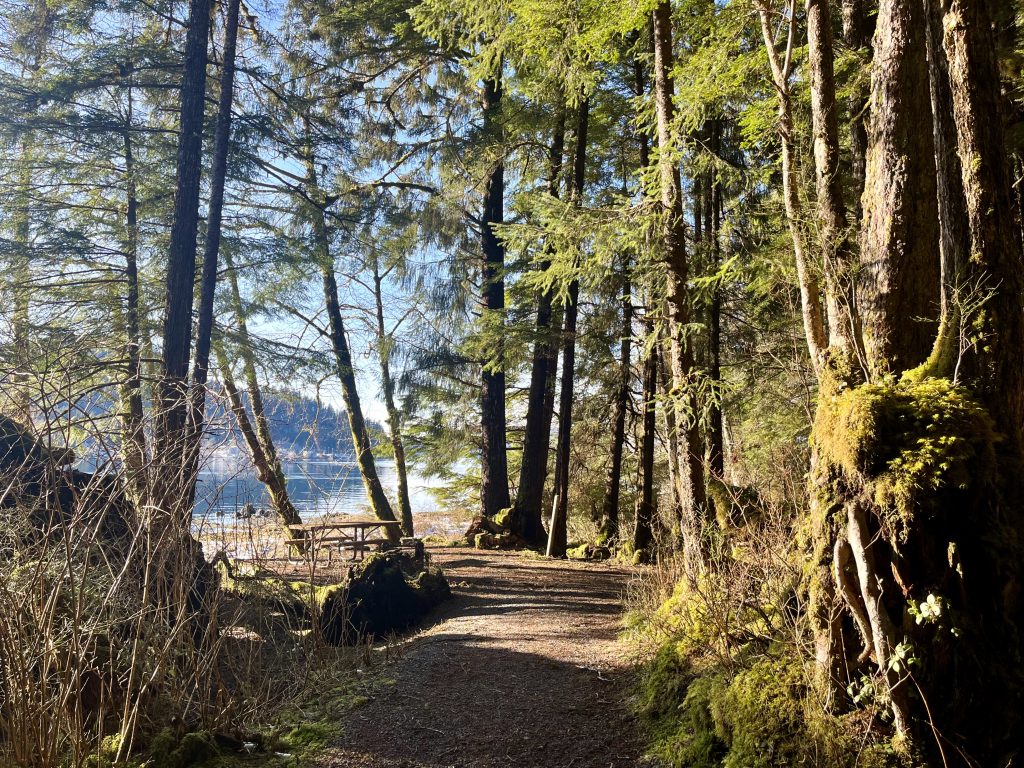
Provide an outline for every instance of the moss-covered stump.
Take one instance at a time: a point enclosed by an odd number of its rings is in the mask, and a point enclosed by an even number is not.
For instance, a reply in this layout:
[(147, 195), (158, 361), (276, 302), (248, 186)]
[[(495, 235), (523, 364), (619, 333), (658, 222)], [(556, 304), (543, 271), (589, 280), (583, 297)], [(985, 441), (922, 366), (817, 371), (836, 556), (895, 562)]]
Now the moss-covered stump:
[(372, 554), (353, 569), (346, 583), (324, 590), (320, 601), (318, 621), (320, 632), (327, 642), (333, 644), (353, 643), (365, 637), (378, 637), (410, 628), (451, 595), (448, 582), (440, 569), (430, 567), (423, 557), (400, 550)]
[(709, 477), (707, 491), (713, 505), (717, 523), (722, 531), (729, 532), (756, 524), (764, 517), (764, 502), (755, 489), (747, 486), (736, 486), (730, 485), (715, 477)]
[(566, 556), (570, 559), (592, 561), (603, 561), (612, 558), (612, 552), (610, 548), (600, 543), (591, 543), (587, 542), (574, 547), (567, 549)]
[(479, 549), (496, 550), (509, 550), (526, 548), (529, 544), (511, 532), (508, 528), (508, 520), (511, 513), (509, 508), (492, 517), (478, 515), (473, 519), (465, 535), (465, 539), (469, 545)]
[(1019, 638), (1022, 540), (1014, 524), (1020, 502), (1018, 447), (1005, 440), (984, 406), (966, 388), (944, 379), (905, 380), (823, 390), (812, 438), (816, 458), (812, 478), (814, 501), (810, 586), (813, 614), (820, 618), (844, 615), (833, 609), (842, 605), (846, 618), (838, 624), (833, 617), (819, 624), (820, 639), (828, 632), (834, 669), (858, 669), (858, 661), (872, 660), (876, 675), (886, 679), (897, 723), (927, 749), (935, 742), (933, 728), (971, 748), (980, 765), (1005, 756), (1020, 725), (1022, 681)]

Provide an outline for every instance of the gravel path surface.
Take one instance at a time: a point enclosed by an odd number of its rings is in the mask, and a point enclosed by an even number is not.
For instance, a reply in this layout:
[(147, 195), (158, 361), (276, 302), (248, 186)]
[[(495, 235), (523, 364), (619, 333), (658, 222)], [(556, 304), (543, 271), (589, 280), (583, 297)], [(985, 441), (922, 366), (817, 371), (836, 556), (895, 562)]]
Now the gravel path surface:
[(614, 768), (645, 765), (636, 726), (626, 706), (631, 670), (616, 639), (622, 607), (621, 594), (632, 573), (624, 567), (525, 558), (512, 553), (453, 549), (433, 551), (434, 562), (443, 566), (455, 594), (432, 618), (432, 625), (411, 640), (386, 674), (397, 682), (382, 687), (375, 699), (351, 713), (342, 742), (322, 756), (321, 768), (410, 768), (489, 767)]

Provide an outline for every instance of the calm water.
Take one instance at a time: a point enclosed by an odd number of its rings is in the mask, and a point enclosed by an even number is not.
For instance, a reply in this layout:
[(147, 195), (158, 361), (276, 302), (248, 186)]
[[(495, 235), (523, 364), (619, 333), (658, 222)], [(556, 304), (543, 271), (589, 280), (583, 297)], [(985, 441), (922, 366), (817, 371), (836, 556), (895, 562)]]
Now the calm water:
[[(303, 517), (309, 518), (324, 515), (369, 514), (369, 503), (355, 462), (306, 459), (282, 462), (287, 481), (290, 498)], [(265, 509), (270, 505), (267, 493), (250, 468), (228, 460), (212, 460), (200, 474), (195, 513), (196, 521), (207, 525), (231, 521), (246, 504)], [(439, 509), (426, 481), (413, 475), (410, 479), (411, 503), (415, 513), (435, 512)], [(393, 462), (378, 461), (378, 473), (388, 495), (393, 499), (396, 494), (396, 472)]]

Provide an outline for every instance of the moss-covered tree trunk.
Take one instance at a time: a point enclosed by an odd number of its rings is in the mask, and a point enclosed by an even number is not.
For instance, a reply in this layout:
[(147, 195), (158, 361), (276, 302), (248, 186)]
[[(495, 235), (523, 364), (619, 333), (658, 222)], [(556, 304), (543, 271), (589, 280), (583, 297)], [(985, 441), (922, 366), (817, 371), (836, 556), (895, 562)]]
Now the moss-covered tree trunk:
[[(1020, 657), (1022, 549), (1018, 533), (1022, 528), (1020, 431), (1024, 385), (1024, 271), (1012, 208), (989, 4), (983, 0), (946, 0), (941, 6), (947, 76), (932, 39), (931, 89), (925, 54), (929, 29), (924, 7), (913, 0), (882, 0), (875, 46), (868, 157), (861, 239), (864, 267), (858, 293), (868, 380), (862, 384), (843, 370), (824, 369), (813, 435), (812, 501), (815, 574), (811, 586), (820, 664), (837, 689), (870, 673), (888, 701), (897, 731), (932, 765), (1007, 765), (1020, 745), (1022, 675)], [(934, 320), (939, 303), (940, 261), (957, 226), (967, 227), (970, 256), (951, 285), (941, 335)], [(955, 187), (942, 146), (952, 130), (942, 114), (922, 121), (945, 86), (950, 88), (965, 213), (941, 201)]]
[(665, 0), (653, 8), (652, 43), (654, 51), (653, 84), (659, 153), (658, 158), (663, 226), (663, 256), (666, 269), (666, 288), (670, 343), (668, 353), (673, 380), (672, 399), (677, 405), (676, 426), (680, 430), (679, 455), (680, 475), (678, 485), (691, 538), (698, 535), (707, 511), (707, 499), (704, 472), (704, 452), (699, 429), (698, 406), (694, 382), (696, 374), (692, 340), (688, 336), (691, 319), (691, 299), (689, 291), (689, 266), (685, 242), (685, 224), (683, 210), (683, 194), (678, 163), (674, 160), (677, 149), (673, 137), (674, 110), (672, 11), (671, 4)]

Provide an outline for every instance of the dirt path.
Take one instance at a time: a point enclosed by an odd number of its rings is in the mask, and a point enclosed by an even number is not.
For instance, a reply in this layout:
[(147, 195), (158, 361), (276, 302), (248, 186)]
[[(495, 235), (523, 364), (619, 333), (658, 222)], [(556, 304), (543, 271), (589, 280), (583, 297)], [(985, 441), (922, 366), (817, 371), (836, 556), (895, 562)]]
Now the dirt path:
[(350, 715), (341, 744), (324, 755), (322, 768), (488, 768), (498, 766), (568, 768), (613, 768), (644, 765), (635, 724), (626, 705), (630, 671), (616, 640), (621, 612), (621, 593), (631, 575), (627, 568), (530, 559), (507, 553), (488, 553), (471, 550), (435, 550), (434, 561), (444, 567), (455, 596), (438, 611), (432, 626), (413, 639), (387, 675), (397, 681)]

